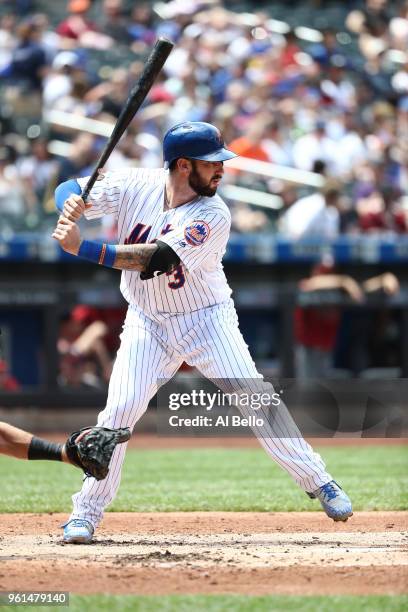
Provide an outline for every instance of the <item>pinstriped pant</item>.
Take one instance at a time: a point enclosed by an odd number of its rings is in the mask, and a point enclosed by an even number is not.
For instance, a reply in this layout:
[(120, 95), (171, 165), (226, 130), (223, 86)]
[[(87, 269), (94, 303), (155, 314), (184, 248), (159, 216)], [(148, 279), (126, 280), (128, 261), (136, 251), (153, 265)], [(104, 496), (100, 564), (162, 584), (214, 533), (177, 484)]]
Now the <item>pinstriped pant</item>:
[[(128, 427), (132, 429), (144, 413), (150, 400), (157, 392), (159, 381), (171, 378), (184, 361), (195, 367), (207, 378), (225, 381), (226, 388), (221, 390), (229, 392), (234, 388), (234, 381), (245, 379), (251, 381), (252, 391), (273, 390), (257, 371), (238, 326), (237, 316), (232, 301), (188, 314), (172, 316), (163, 323), (156, 323), (134, 307), (129, 308), (121, 338), (121, 343), (111, 377), (106, 408), (99, 414), (98, 425), (110, 427)], [(253, 430), (260, 442), (270, 456), (306, 491), (313, 491), (332, 479), (321, 458), (301, 436), (285, 407), (281, 405), (268, 432)], [(86, 518), (96, 527), (102, 518), (104, 509), (113, 499), (119, 486), (126, 445), (122, 444), (117, 447), (112, 458), (109, 474), (105, 480), (99, 482), (92, 478), (85, 478), (81, 491), (72, 496), (74, 507), (71, 518)], [(246, 417), (245, 409), (239, 408)]]

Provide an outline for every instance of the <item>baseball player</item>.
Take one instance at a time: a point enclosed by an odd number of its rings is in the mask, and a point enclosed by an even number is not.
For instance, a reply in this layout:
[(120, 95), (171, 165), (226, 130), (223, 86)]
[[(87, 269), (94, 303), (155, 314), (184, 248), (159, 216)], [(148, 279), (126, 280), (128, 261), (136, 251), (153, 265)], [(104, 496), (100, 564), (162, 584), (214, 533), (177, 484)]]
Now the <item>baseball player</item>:
[[(161, 169), (129, 169), (105, 173), (91, 190), (89, 203), (84, 204), (80, 194), (89, 179), (70, 180), (58, 186), (55, 194), (57, 207), (61, 214), (53, 236), (66, 251), (95, 263), (122, 270), (121, 291), (129, 305), (119, 348), (110, 381), (106, 408), (98, 415), (98, 426), (133, 428), (143, 414), (162, 381), (172, 377), (184, 361), (196, 368), (207, 378), (224, 382), (226, 391), (240, 387), (243, 380), (255, 389), (266, 385), (258, 372), (239, 329), (237, 316), (221, 262), (230, 232), (230, 211), (216, 191), (224, 173), (223, 162), (234, 157), (234, 153), (226, 148), (219, 130), (205, 122), (186, 122), (170, 128), (164, 137), (163, 148), (165, 167)], [(255, 432), (260, 442), (269, 454), (310, 497), (319, 499), (329, 518), (344, 521), (352, 514), (351, 501), (326, 470), (323, 460), (291, 425), (289, 416), (282, 408), (268, 432)], [(64, 542), (89, 543), (107, 505), (113, 500), (119, 485), (126, 444), (115, 449), (108, 478), (101, 482), (86, 477), (80, 491), (73, 496), (73, 513), (64, 527)], [(118, 223), (118, 246), (82, 240), (76, 223), (83, 213), (88, 220), (114, 213)]]
[(110, 429), (98, 427), (87, 427), (72, 433), (64, 444), (54, 442), (37, 437), (31, 433), (4, 422), (0, 422), (0, 454), (27, 460), (43, 460), (60, 461), (74, 465), (82, 469), (86, 475), (91, 475), (98, 480), (105, 479), (109, 469), (109, 465), (113, 451), (117, 444), (127, 441), (130, 437), (130, 429)]

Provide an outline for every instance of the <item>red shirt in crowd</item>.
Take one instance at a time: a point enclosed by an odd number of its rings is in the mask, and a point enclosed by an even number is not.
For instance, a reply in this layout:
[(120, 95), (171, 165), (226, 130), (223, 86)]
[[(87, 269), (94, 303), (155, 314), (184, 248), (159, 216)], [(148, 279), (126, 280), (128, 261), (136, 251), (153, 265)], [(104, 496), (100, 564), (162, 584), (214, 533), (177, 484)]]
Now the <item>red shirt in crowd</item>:
[(18, 382), (8, 371), (8, 366), (6, 362), (1, 359), (0, 362), (0, 390), (8, 392), (15, 392), (20, 390), (20, 386)]
[(119, 336), (121, 332), (126, 312), (126, 308), (97, 308), (87, 305), (78, 305), (73, 309), (71, 316), (72, 320), (81, 323), (85, 326), (87, 326), (96, 321), (101, 321), (106, 324), (109, 330), (104, 339), (108, 350), (112, 353), (116, 352), (119, 346)]
[(329, 351), (333, 350), (336, 341), (337, 333), (340, 324), (341, 312), (336, 308), (330, 307), (314, 308), (316, 307), (304, 308), (298, 307), (295, 309), (294, 324), (294, 328), (295, 338), (298, 344), (308, 347)]

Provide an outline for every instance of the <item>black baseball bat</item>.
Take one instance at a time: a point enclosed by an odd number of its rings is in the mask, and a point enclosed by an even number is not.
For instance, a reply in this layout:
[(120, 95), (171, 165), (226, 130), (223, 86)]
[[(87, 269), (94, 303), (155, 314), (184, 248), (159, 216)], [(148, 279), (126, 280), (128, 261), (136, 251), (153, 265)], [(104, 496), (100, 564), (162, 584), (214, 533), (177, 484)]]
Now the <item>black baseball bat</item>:
[(93, 186), (98, 178), (100, 169), (103, 168), (110, 155), (126, 129), (145, 99), (155, 80), (167, 59), (175, 44), (164, 38), (159, 38), (148, 58), (142, 73), (137, 83), (132, 89), (109, 138), (98, 160), (95, 168), (81, 195), (82, 199), (86, 201)]

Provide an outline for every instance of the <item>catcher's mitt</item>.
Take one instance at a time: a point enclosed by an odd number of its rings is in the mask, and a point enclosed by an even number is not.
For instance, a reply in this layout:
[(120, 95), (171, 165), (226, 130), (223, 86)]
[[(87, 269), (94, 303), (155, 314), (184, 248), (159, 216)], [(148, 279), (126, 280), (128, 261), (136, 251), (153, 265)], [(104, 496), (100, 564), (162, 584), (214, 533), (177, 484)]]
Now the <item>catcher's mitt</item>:
[[(113, 429), (94, 426), (96, 427), (87, 427), (72, 433), (68, 438), (65, 444), (65, 449), (70, 462), (81, 468), (87, 476), (91, 476), (98, 480), (105, 479), (109, 471), (109, 465), (113, 452), (117, 445), (129, 440), (131, 436), (130, 428), (125, 428)], [(75, 441), (80, 437), (79, 442)]]

